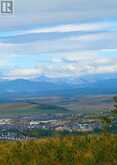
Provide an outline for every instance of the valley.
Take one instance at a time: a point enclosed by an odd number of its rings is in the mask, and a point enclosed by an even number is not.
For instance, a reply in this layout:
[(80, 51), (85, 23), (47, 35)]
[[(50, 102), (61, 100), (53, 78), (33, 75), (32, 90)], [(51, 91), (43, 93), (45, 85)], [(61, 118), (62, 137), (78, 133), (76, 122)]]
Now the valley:
[[(0, 140), (20, 140), (38, 138), (45, 136), (66, 135), (77, 135), (83, 132), (96, 132), (102, 130), (101, 117), (104, 116), (111, 116), (111, 111), (113, 107), (113, 95), (94, 95), (96, 96), (90, 95), (91, 96), (59, 97), (61, 96), (39, 97), (34, 97), (30, 96), (26, 97), (17, 97), (10, 102), (6, 103), (0, 103)], [(111, 129), (112, 130), (117, 128), (114, 128), (116, 124), (115, 123)]]
[(78, 97), (80, 96), (74, 97), (62, 97), (58, 96), (42, 97), (22, 97), (24, 98), (19, 97), (15, 98), (14, 101), (6, 103), (0, 103), (0, 116), (7, 116), (34, 115), (45, 114), (58, 113), (56, 114), (62, 113), (60, 114), (69, 113), (83, 114), (86, 113), (96, 113), (107, 112), (111, 110), (113, 106), (113, 95), (101, 96), (102, 95), (94, 96), (90, 95), (92, 96), (84, 96)]

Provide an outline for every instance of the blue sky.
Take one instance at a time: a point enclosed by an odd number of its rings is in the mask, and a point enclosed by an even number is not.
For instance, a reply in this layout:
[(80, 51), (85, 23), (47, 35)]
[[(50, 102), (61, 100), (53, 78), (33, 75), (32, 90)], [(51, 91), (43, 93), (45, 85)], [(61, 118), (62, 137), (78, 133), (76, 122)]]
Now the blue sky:
[(1, 79), (19, 79), (17, 78), (33, 79), (37, 78), (42, 75), (50, 77), (79, 77), (85, 75), (101, 74), (105, 73), (110, 75), (111, 73), (116, 75), (117, 71), (117, 0), (89, 0), (42, 0), (44, 1), (36, 0), (25, 0), (25, 2), (21, 0), (15, 0), (14, 3), (15, 4), (14, 8), (15, 10), (14, 15), (0, 15), (0, 73)]

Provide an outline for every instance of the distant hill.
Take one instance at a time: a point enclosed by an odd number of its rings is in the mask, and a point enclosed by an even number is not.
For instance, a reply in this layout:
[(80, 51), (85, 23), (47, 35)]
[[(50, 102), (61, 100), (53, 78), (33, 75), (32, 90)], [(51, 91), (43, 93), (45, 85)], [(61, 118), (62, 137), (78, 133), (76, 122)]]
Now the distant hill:
[(79, 80), (75, 79), (50, 79), (45, 77), (41, 78), (37, 80), (26, 80), (22, 79), (12, 80), (5, 80), (0, 81), (0, 97), (7, 96), (33, 96), (31, 95), (37, 96), (41, 96), (59, 95), (63, 96), (76, 95), (83, 95), (102, 94), (116, 94), (117, 92), (117, 79), (112, 78), (108, 79), (91, 79), (84, 78)]

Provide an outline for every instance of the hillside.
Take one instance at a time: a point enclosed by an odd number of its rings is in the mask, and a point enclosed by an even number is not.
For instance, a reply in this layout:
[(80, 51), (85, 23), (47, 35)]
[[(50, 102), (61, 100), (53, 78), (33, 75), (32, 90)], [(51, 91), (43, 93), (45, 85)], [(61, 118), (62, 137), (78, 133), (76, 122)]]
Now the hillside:
[(12, 97), (15, 98), (13, 97), (36, 96), (65, 96), (73, 96), (92, 95), (103, 95), (116, 94), (117, 92), (117, 79), (109, 78), (111, 79), (97, 79), (94, 81), (93, 79), (89, 80), (85, 79), (80, 82), (76, 79), (71, 81), (70, 79), (60, 80), (62, 79), (55, 79), (49, 80), (45, 78), (46, 79), (34, 80), (26, 80), (22, 79), (12, 80), (1, 80), (0, 83), (0, 89), (1, 93), (0, 96), (0, 102), (3, 101), (1, 102), (8, 100), (12, 101)]
[(12, 142), (0, 142), (0, 164), (3, 165), (56, 165), (108, 165), (117, 165), (117, 135), (114, 135), (104, 134), (102, 135), (92, 135), (68, 137), (61, 137), (47, 138), (34, 141)]

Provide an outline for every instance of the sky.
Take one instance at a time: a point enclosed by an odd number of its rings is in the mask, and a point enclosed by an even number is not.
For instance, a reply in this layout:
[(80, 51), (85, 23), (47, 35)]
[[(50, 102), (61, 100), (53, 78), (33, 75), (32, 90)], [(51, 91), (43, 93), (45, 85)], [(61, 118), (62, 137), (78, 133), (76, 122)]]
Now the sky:
[(48, 0), (24, 0), (14, 0), (14, 15), (0, 14), (0, 79), (36, 79), (41, 76), (54, 77), (54, 78), (63, 77), (78, 77), (87, 75), (102, 74), (117, 74), (117, 0)]

